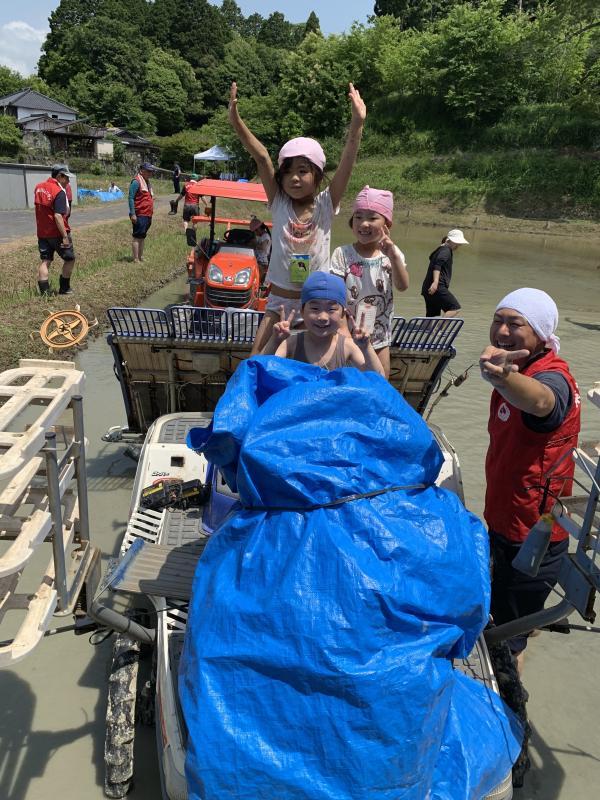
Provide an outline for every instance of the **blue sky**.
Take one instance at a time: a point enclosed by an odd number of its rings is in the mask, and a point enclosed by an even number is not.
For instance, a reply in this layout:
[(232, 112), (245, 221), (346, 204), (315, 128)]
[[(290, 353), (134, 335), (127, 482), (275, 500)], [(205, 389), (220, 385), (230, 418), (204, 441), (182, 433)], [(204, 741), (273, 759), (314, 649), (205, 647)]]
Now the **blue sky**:
[[(26, 0), (20, 4), (0, 0), (0, 63), (27, 75), (35, 71), (40, 49), (48, 28), (47, 20), (49, 15), (59, 4), (59, 0)], [(292, 0), (278, 0), (274, 3), (267, 0), (236, 0), (245, 17), (256, 11), (266, 18), (275, 11), (281, 11), (289, 21), (296, 22), (305, 21), (311, 10), (315, 11), (320, 21), (322, 30), (325, 34), (342, 32), (349, 29), (353, 21), (366, 22), (368, 16), (373, 13), (374, 0), (346, 0), (339, 2), (332, 0), (318, 0), (305, 4), (301, 4)], [(214, 2), (216, 6), (221, 2)]]

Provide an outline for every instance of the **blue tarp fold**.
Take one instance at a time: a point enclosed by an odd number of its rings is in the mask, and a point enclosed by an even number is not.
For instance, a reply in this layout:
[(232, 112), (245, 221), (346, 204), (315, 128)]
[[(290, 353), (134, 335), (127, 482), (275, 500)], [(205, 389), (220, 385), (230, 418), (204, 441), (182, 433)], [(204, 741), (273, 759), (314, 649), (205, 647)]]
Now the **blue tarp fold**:
[[(484, 527), (451, 493), (433, 486), (443, 458), (425, 423), (383, 378), (351, 369), (325, 372), (319, 368), (273, 357), (257, 357), (240, 364), (217, 408), (207, 441), (200, 430), (191, 436), (191, 445), (202, 448), (240, 494), (241, 504), (209, 540), (195, 577), (180, 677), (180, 696), (189, 734), (186, 767), (190, 799), (286, 800), (480, 800), (507, 776), (520, 748), (520, 728), (495, 694), (453, 668), (452, 659), (468, 655), (487, 621), (489, 601), (488, 548)], [(394, 491), (322, 507), (358, 494), (372, 493), (394, 486)]]
[(108, 202), (125, 198), (121, 189), (117, 192), (112, 192), (79, 188), (77, 192), (79, 198), (92, 197), (99, 199), (104, 202)]

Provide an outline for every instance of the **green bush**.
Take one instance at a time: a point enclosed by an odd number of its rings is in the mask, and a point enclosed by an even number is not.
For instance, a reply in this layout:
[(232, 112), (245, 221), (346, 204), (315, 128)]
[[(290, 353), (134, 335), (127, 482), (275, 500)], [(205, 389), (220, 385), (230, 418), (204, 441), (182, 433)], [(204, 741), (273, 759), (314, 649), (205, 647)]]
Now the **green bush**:
[(429, 203), (442, 210), (458, 212), (470, 209), (521, 217), (546, 219), (564, 216), (596, 218), (600, 211), (600, 160), (590, 156), (558, 153), (546, 150), (502, 151), (484, 153), (458, 152), (451, 155), (423, 156), (372, 157), (359, 160), (353, 171), (348, 192), (350, 198), (365, 184), (393, 191), (398, 209), (414, 202)]
[(12, 117), (4, 115), (0, 115), (0, 155), (17, 156), (22, 148), (22, 138), (20, 130), (17, 126), (15, 121)]
[(538, 150), (524, 150), (481, 154), (461, 154), (450, 159), (449, 169), (456, 178), (477, 185), (485, 195), (486, 211), (515, 214), (536, 218), (546, 218), (567, 214), (577, 216), (588, 216), (600, 210), (600, 163), (596, 158)]
[(579, 113), (575, 112), (563, 103), (547, 103), (518, 106), (510, 108), (499, 122), (483, 132), (480, 140), (483, 145), (494, 147), (553, 147), (574, 146), (593, 149), (600, 149), (600, 120), (597, 115)]
[(183, 170), (191, 171), (194, 165), (193, 155), (212, 146), (216, 143), (209, 139), (203, 131), (184, 130), (171, 136), (153, 137), (152, 142), (160, 147), (159, 165), (167, 169), (171, 168), (174, 162), (178, 162)]

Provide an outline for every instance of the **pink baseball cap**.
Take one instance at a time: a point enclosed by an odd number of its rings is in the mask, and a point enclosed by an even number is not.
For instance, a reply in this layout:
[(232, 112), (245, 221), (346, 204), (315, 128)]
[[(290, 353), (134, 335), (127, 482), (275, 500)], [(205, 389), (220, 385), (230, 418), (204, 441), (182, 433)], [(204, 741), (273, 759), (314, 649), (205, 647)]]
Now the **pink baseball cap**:
[(304, 137), (298, 137), (288, 141), (281, 149), (278, 156), (278, 163), (280, 167), (286, 158), (304, 157), (316, 166), (322, 171), (324, 170), (326, 159), (324, 152), (320, 144), (315, 139)]
[(393, 195), (390, 191), (371, 188), (367, 185), (357, 194), (352, 211), (367, 210), (376, 212), (380, 214), (385, 218), (390, 226), (393, 218)]

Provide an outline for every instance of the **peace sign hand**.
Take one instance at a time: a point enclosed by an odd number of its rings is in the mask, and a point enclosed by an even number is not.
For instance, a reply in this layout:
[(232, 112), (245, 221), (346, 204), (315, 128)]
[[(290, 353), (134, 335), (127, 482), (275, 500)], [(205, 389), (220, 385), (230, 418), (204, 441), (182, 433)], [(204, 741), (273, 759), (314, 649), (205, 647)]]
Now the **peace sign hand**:
[(387, 225), (384, 224), (382, 228), (383, 235), (379, 242), (379, 248), (387, 257), (391, 257), (395, 251), (395, 246), (394, 242), (390, 239), (390, 231)]
[(348, 311), (348, 316), (352, 323), (352, 339), (363, 352), (368, 349), (370, 341), (370, 334), (364, 329), (365, 317), (365, 313), (362, 311), (358, 325), (353, 315)]
[(280, 308), (280, 320), (273, 325), (273, 333), (280, 344), (291, 336), (291, 326), (296, 313), (294, 308), (286, 319), (285, 314), (285, 309), (283, 305)]
[(519, 371), (519, 366), (513, 362), (526, 358), (530, 355), (530, 351), (525, 349), (513, 351), (509, 351), (491, 346), (487, 346), (481, 354), (479, 362), (481, 374), (484, 379), (495, 386), (499, 386), (503, 385), (507, 377), (511, 374)]

